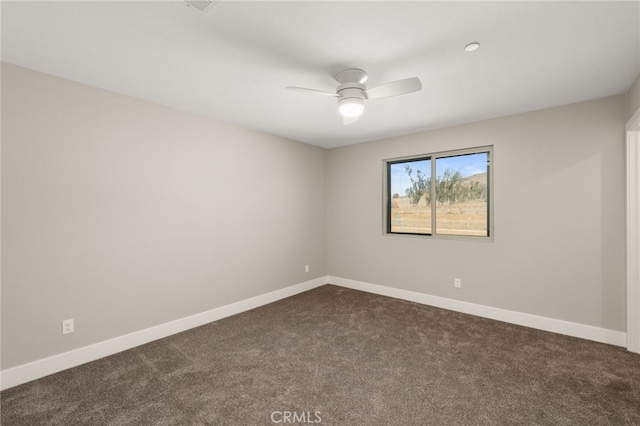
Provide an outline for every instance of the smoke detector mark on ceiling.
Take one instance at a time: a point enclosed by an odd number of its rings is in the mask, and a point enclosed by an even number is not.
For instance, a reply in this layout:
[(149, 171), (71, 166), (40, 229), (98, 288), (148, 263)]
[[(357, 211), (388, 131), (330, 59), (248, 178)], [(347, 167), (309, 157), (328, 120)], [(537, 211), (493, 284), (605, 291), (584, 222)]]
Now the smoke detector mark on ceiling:
[(187, 6), (192, 9), (201, 12), (205, 14), (209, 13), (221, 0), (184, 0)]

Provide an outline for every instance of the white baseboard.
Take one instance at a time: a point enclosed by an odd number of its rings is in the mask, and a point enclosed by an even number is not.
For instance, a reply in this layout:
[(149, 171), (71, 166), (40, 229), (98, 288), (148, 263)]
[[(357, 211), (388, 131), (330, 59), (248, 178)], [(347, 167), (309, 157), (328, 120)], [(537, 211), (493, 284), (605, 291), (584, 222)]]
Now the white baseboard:
[(624, 347), (626, 343), (626, 333), (575, 323), (481, 305), (384, 286), (337, 277), (325, 276), (295, 285), (163, 324), (36, 361), (8, 369), (0, 372), (0, 389), (4, 390), (51, 374), (89, 362), (166, 337), (277, 301), (329, 283), (334, 285), (414, 302), (542, 330)]
[(325, 276), (217, 308), (204, 312), (118, 337), (60, 354), (4, 370), (0, 374), (0, 389), (4, 390), (48, 375), (89, 362), (169, 336), (271, 303), (312, 289), (327, 284), (327, 277)]
[(600, 328), (572, 322), (544, 317), (482, 305), (405, 290), (336, 277), (329, 276), (328, 282), (339, 286), (400, 299), (482, 317), (532, 328), (604, 343), (624, 347), (626, 346), (626, 333), (618, 331)]

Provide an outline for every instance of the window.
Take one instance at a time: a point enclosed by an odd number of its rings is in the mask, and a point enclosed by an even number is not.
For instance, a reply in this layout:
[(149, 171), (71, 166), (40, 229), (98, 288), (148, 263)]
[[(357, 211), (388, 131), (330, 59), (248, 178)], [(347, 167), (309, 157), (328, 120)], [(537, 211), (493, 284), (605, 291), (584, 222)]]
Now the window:
[(390, 234), (409, 234), (441, 236), (491, 237), (492, 214), (491, 203), (491, 168), (492, 146), (472, 149), (453, 151), (385, 161), (386, 167), (386, 207), (385, 212), (386, 232)]

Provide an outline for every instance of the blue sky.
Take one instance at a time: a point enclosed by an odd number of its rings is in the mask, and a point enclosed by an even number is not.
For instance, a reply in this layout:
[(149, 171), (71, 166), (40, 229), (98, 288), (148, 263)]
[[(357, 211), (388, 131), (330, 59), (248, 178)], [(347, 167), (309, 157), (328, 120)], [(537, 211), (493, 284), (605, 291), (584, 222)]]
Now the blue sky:
[[(449, 157), (437, 158), (436, 171), (437, 176), (441, 176), (444, 171), (448, 168), (452, 170), (459, 170), (463, 177), (467, 177), (476, 174), (486, 172), (487, 157), (486, 153), (473, 154)], [(405, 166), (408, 165), (412, 168), (414, 180), (419, 169), (425, 176), (430, 176), (430, 160), (392, 164), (390, 169), (391, 179), (391, 194), (396, 193), (402, 196), (406, 194), (405, 190), (411, 186), (411, 182), (405, 170)]]

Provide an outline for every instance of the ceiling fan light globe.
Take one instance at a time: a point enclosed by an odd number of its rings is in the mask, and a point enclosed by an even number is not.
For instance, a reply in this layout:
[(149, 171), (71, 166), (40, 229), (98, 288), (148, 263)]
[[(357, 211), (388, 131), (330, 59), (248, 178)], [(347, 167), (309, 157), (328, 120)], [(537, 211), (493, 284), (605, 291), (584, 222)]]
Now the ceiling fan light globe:
[(358, 117), (363, 113), (364, 109), (364, 103), (362, 99), (352, 98), (346, 99), (341, 101), (339, 105), (339, 111), (343, 117)]

